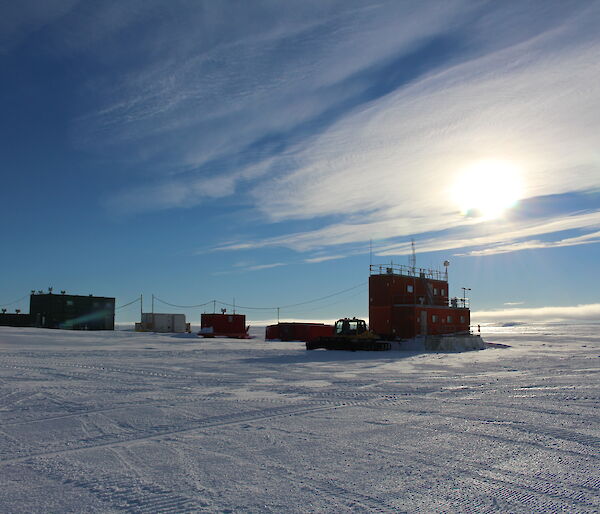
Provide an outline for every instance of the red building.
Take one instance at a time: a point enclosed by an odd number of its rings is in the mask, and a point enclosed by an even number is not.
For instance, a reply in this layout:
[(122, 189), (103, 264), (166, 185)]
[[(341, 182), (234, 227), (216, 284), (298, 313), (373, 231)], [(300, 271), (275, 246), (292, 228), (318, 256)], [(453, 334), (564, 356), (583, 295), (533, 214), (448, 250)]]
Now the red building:
[(287, 323), (283, 322), (275, 325), (266, 326), (266, 340), (278, 339), (282, 341), (302, 341), (309, 342), (320, 337), (333, 336), (333, 325), (328, 325), (321, 323), (305, 323), (291, 322)]
[(205, 337), (214, 337), (249, 338), (248, 331), (249, 327), (246, 326), (246, 319), (245, 315), (237, 314), (228, 314), (224, 312), (219, 314), (215, 313), (211, 314), (201, 314), (201, 329), (199, 334)]
[(399, 265), (372, 265), (370, 269), (369, 286), (369, 321), (370, 329), (382, 338), (397, 339), (408, 339), (420, 335), (436, 335), (468, 332), (470, 324), (470, 312), (466, 298), (449, 298), (447, 272), (422, 269)]

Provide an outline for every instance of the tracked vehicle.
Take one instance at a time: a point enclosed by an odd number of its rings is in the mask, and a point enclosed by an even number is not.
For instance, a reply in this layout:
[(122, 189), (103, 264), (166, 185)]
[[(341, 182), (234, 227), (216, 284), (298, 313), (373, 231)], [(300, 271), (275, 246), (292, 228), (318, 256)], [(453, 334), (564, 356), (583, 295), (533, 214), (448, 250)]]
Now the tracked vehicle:
[(334, 334), (331, 336), (323, 336), (306, 343), (306, 350), (324, 349), (331, 350), (360, 351), (385, 351), (390, 350), (391, 346), (389, 342), (378, 340), (377, 336), (368, 330), (365, 320), (354, 318), (344, 318), (336, 321), (334, 328)]

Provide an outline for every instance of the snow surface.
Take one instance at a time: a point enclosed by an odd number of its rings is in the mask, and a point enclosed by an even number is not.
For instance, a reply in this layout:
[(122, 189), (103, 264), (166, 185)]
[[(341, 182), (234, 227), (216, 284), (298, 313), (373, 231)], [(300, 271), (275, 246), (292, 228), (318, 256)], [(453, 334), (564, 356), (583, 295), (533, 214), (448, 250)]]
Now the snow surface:
[(264, 330), (257, 329), (253, 340), (204, 340), (193, 336), (124, 332), (78, 332), (0, 327), (0, 512), (504, 512), (598, 512), (600, 508), (600, 325), (518, 325), (504, 328), (484, 327), (485, 340), (511, 346), (464, 353), (356, 352), (305, 351), (303, 343), (264, 342)]

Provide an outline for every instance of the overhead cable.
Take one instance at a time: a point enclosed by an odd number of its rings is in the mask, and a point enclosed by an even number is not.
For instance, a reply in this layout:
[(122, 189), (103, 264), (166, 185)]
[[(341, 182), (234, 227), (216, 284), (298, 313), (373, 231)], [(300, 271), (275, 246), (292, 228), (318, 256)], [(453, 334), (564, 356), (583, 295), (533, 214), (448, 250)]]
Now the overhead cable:
[(115, 306), (115, 310), (117, 310), (128, 306), (134, 303), (139, 302), (141, 298), (139, 297), (134, 300), (130, 302), (120, 306), (116, 307)]
[(298, 303), (281, 306), (280, 309), (284, 309), (304, 305), (312, 303), (326, 299), (345, 293), (363, 286), (367, 284), (367, 282), (362, 282), (362, 283), (341, 291), (322, 297), (316, 299)]
[(8, 303), (2, 304), (0, 304), (0, 306), (4, 307), (12, 305), (18, 303), (27, 298), (31, 295), (28, 294), (18, 299)]
[(306, 313), (314, 312), (320, 310), (324, 308), (328, 308), (345, 302), (363, 293), (359, 290), (358, 292), (345, 298), (331, 302), (321, 306), (308, 308), (309, 309), (293, 310), (286, 313), (288, 317), (291, 315), (296, 316), (300, 316)]
[(242, 310), (278, 310), (287, 309), (300, 306), (318, 302), (324, 300), (343, 294), (361, 287), (365, 286), (368, 282), (363, 282), (349, 288), (329, 294), (325, 296), (297, 303), (280, 306), (261, 307), (251, 306), (246, 306), (215, 300), (208, 301), (197, 305), (180, 305), (167, 302), (155, 296), (154, 299), (162, 303), (172, 307), (183, 308), (194, 308), (203, 307), (211, 304), (215, 305), (217, 304)]
[(154, 295), (154, 299), (162, 303), (173, 307), (182, 308), (196, 308), (205, 306), (210, 304), (217, 303), (222, 303), (215, 300), (212, 300), (201, 304), (193, 305), (178, 305), (167, 302), (155, 296)]

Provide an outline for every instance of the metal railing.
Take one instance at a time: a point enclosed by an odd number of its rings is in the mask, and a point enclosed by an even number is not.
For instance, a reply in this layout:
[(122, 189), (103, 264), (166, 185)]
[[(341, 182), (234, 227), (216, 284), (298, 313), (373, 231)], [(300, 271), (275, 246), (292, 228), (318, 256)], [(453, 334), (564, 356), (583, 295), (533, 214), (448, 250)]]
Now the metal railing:
[(466, 298), (460, 298), (456, 297), (454, 298), (450, 298), (449, 301), (449, 307), (454, 308), (470, 308), (470, 299), (465, 297)]
[(448, 277), (447, 272), (433, 269), (419, 268), (398, 264), (370, 264), (370, 275), (377, 275), (385, 274), (392, 275), (400, 275), (419, 278), (424, 278), (443, 281), (447, 281)]

